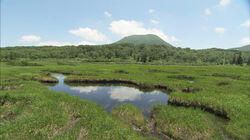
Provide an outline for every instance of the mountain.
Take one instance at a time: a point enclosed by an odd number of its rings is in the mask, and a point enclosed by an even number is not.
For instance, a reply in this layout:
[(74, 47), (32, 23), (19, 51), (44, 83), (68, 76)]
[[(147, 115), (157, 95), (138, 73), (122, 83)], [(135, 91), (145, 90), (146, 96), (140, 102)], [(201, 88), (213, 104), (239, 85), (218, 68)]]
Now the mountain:
[(250, 51), (250, 45), (246, 45), (241, 47), (235, 48), (230, 48), (234, 50), (246, 51)]
[(114, 43), (130, 43), (138, 45), (141, 44), (156, 45), (161, 45), (172, 46), (172, 45), (164, 41), (164, 40), (157, 36), (152, 34), (149, 34), (145, 35), (133, 35), (125, 37), (122, 39)]

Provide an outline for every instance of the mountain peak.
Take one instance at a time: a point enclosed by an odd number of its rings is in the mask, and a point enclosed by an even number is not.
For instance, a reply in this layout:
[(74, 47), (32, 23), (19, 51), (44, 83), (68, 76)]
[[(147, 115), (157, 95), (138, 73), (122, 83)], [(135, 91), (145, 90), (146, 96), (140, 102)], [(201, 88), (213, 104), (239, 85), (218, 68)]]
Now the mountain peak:
[(170, 44), (166, 42), (162, 39), (156, 35), (152, 34), (148, 34), (144, 35), (132, 35), (125, 37), (115, 43), (130, 43), (138, 45), (141, 44), (156, 45), (160, 45), (173, 46), (171, 45)]

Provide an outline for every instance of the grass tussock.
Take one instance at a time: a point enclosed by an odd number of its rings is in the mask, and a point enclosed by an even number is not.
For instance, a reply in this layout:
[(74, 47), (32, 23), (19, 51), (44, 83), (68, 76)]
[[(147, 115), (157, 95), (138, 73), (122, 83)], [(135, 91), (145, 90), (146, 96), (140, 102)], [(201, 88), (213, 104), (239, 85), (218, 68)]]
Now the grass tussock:
[(217, 83), (217, 86), (225, 86), (231, 84), (228, 82), (221, 82)]
[(117, 106), (113, 109), (111, 114), (116, 117), (122, 120), (127, 123), (128, 123), (135, 127), (134, 128), (135, 130), (138, 129), (141, 131), (146, 131), (141, 129), (147, 129), (145, 128), (146, 126), (146, 120), (139, 108), (136, 107), (130, 104), (123, 104), (119, 106)]
[(192, 81), (196, 79), (195, 78), (191, 76), (181, 75), (172, 75), (167, 77), (170, 78), (182, 80), (188, 80)]
[(205, 113), (201, 110), (197, 110), (189, 108), (178, 107), (161, 105), (156, 105), (152, 110), (152, 116), (155, 121), (155, 131), (160, 135), (168, 135), (170, 138), (175, 139), (226, 139), (227, 137), (228, 136), (224, 136), (222, 129), (216, 119), (214, 116), (208, 113)]
[(114, 73), (115, 73), (128, 74), (130, 74), (124, 70), (115, 70)]

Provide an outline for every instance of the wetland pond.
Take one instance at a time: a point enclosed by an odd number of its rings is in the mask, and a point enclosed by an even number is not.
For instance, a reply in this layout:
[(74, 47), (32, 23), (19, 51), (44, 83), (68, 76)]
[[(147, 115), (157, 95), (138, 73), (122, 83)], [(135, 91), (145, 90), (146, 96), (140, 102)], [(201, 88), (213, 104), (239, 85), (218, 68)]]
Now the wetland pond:
[(145, 92), (133, 87), (124, 86), (120, 85), (98, 85), (94, 86), (92, 85), (90, 86), (85, 84), (85, 85), (78, 84), (73, 86), (65, 84), (64, 82), (65, 76), (60, 74), (52, 74), (53, 77), (57, 78), (59, 82), (54, 86), (47, 86), (48, 89), (59, 92), (64, 92), (83, 99), (95, 102), (103, 107), (103, 109), (110, 113), (115, 106), (122, 104), (127, 103), (131, 104), (140, 108), (142, 112), (146, 117), (150, 117), (150, 111), (152, 106), (156, 104), (167, 104), (168, 102), (169, 95), (161, 91), (157, 90), (156, 90), (149, 92)]

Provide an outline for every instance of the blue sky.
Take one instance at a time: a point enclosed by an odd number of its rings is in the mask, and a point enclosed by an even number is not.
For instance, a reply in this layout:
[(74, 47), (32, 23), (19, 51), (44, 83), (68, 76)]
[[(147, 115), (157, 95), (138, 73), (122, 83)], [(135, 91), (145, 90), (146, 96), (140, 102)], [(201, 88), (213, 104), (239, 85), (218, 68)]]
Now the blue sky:
[(156, 34), (168, 42), (176, 46), (185, 48), (188, 47), (195, 49), (212, 48), (210, 47), (227, 48), (238, 47), (244, 45), (249, 44), (249, 28), (250, 0), (104, 0), (27, 0), (1, 0), (1, 47), (12, 46), (62, 45), (97, 44), (104, 44), (114, 42), (125, 36), (135, 34)]

